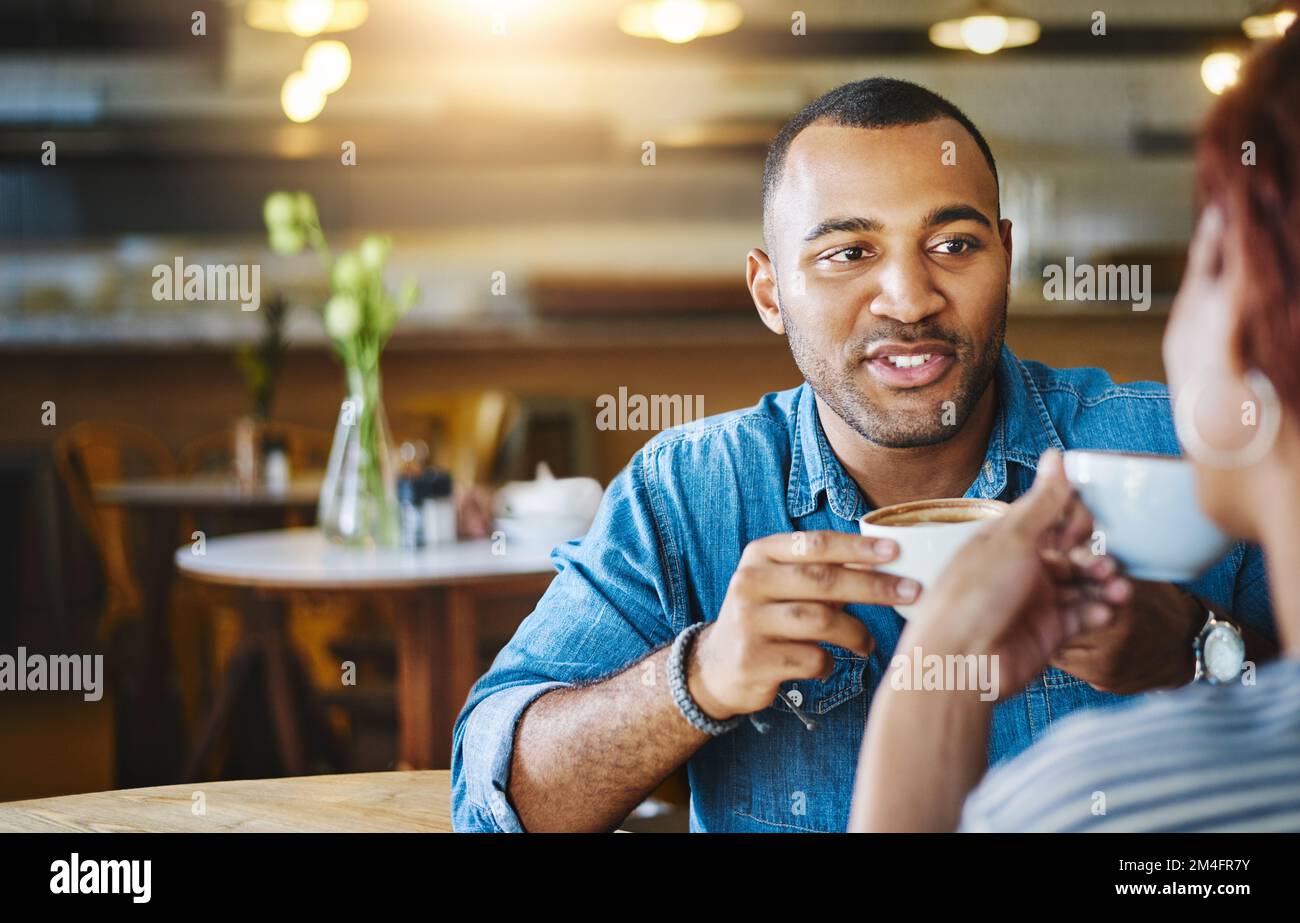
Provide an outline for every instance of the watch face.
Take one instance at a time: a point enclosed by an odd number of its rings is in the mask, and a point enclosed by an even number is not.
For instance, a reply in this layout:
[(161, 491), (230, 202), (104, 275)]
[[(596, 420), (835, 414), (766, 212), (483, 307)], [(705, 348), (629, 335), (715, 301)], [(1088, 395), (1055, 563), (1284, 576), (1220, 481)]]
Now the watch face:
[(1209, 678), (1217, 682), (1227, 682), (1233, 680), (1240, 674), (1244, 660), (1244, 644), (1240, 636), (1230, 628), (1222, 626), (1213, 629), (1205, 640), (1203, 648), (1203, 658), (1206, 672)]

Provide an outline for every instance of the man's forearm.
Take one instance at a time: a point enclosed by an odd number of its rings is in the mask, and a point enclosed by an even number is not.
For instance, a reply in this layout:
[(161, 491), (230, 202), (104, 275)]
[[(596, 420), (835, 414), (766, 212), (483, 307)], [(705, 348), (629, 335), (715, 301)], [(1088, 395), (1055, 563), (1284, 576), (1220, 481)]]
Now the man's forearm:
[(665, 670), (670, 648), (664, 647), (620, 673), (592, 685), (552, 691), (537, 698), (524, 712), (516, 729), (508, 786), (509, 797), (523, 827), (529, 831), (603, 831), (612, 829), (664, 779), (710, 739), (687, 722), (673, 702)]

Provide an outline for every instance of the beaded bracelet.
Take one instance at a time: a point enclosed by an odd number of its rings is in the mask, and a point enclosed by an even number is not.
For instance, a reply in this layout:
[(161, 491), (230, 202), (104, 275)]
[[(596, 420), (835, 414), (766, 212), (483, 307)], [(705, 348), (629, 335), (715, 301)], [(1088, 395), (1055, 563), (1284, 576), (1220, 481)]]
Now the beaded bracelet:
[(744, 720), (743, 716), (737, 716), (725, 721), (718, 721), (707, 716), (691, 696), (687, 685), (685, 664), (695, 637), (708, 623), (702, 622), (690, 626), (681, 632), (674, 641), (666, 666), (668, 680), (673, 699), (680, 712), (693, 727), (711, 736), (718, 736), (736, 727)]

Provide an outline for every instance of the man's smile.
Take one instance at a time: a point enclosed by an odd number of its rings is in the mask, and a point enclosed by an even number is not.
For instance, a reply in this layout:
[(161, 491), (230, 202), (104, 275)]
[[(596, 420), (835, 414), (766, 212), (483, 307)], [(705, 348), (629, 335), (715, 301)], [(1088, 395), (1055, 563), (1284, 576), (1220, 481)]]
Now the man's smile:
[(868, 350), (866, 365), (875, 380), (889, 388), (903, 390), (920, 388), (931, 384), (942, 378), (957, 361), (953, 347), (941, 341), (924, 341), (915, 343), (885, 342), (877, 344)]

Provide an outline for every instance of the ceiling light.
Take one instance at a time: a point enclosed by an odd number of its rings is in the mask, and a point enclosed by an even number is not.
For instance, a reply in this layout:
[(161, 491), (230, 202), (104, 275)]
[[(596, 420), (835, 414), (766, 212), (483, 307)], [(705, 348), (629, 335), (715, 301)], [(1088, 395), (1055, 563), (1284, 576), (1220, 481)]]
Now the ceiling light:
[(1297, 2), (1271, 3), (1242, 21), (1243, 32), (1250, 38), (1258, 40), (1276, 38), (1284, 34), (1297, 18)]
[(932, 43), (940, 47), (967, 50), (986, 55), (1003, 49), (1028, 45), (1037, 41), (1041, 32), (1039, 24), (1031, 18), (1009, 15), (990, 3), (980, 3), (967, 16), (938, 22), (930, 27), (929, 36)]
[(342, 87), (349, 77), (351, 68), (351, 58), (347, 45), (338, 40), (323, 40), (312, 43), (303, 57), (302, 70), (323, 93), (330, 94)]
[(301, 71), (296, 71), (287, 77), (282, 87), (281, 96), (282, 109), (290, 120), (300, 123), (308, 122), (317, 117), (324, 107), (327, 96), (321, 89), (308, 75)]
[(1239, 55), (1233, 52), (1215, 52), (1206, 56), (1201, 65), (1201, 78), (1205, 86), (1216, 95), (1220, 95), (1231, 86), (1237, 84), (1242, 60)]
[(624, 7), (619, 13), (618, 24), (622, 31), (633, 36), (660, 39), (676, 44), (688, 42), (696, 38), (717, 35), (734, 30), (741, 22), (743, 14), (739, 6), (729, 0), (639, 0)]
[(364, 23), (368, 15), (367, 0), (249, 0), (245, 8), (245, 21), (249, 26), (269, 31), (286, 32), (305, 37), (325, 33), (351, 30)]

